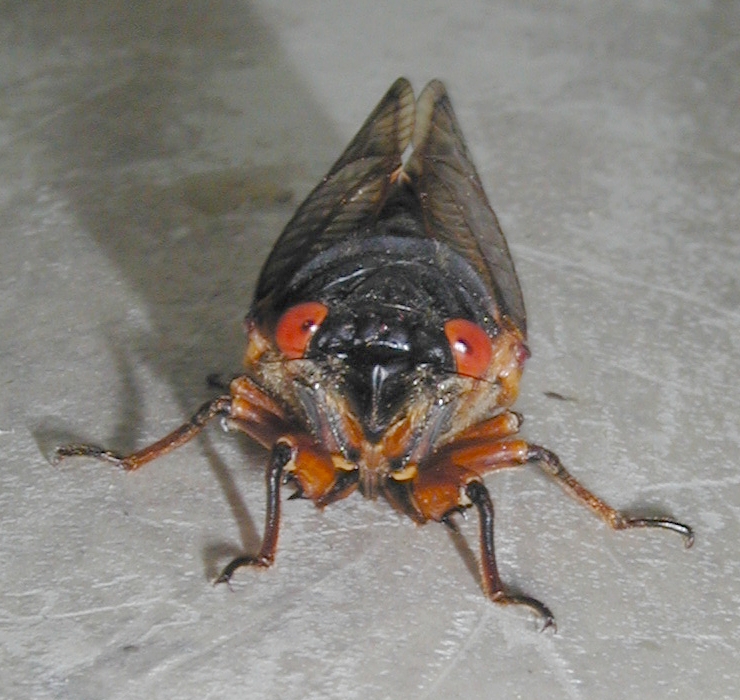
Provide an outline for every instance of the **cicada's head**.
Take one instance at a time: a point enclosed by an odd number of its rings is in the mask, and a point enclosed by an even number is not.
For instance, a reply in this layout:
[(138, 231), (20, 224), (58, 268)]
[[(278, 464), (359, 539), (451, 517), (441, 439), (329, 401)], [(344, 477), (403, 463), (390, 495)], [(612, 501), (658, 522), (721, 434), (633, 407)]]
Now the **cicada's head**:
[(473, 312), (471, 299), (461, 297), (460, 289), (439, 277), (434, 266), (423, 260), (386, 256), (385, 260), (365, 257), (362, 266), (349, 266), (356, 271), (353, 277), (348, 270), (333, 270), (330, 284), (314, 284), (286, 304), (285, 309), (267, 331), (273, 364), (280, 357), (287, 381), (281, 381), (278, 394), (294, 393), (314, 432), (322, 435), (340, 423), (337, 413), (357, 427), (366, 443), (379, 444), (391, 430), (413, 415), (413, 430), (417, 435), (433, 433), (437, 439), (457, 432), (499, 406), (508, 405), (514, 400), (526, 351), (520, 332), (503, 327), (483, 311)]

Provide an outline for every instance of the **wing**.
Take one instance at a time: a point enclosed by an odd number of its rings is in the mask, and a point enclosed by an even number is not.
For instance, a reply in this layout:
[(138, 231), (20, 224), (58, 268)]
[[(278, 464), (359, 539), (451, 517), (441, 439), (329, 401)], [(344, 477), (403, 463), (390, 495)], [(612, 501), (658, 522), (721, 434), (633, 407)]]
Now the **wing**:
[(304, 263), (342, 240), (347, 240), (364, 228), (366, 223), (375, 220), (386, 199), (392, 183), (392, 175), (400, 168), (402, 155), (410, 143), (414, 124), (415, 101), (411, 86), (405, 78), (399, 78), (386, 93), (344, 152), (321, 182), (306, 199), (289, 222), (276, 243), (263, 268), (258, 282), (252, 314), (263, 319), (274, 315), (280, 295), (295, 273)]
[(413, 135), (413, 151), (404, 169), (417, 193), (422, 209), (426, 232), (433, 238), (439, 240), (466, 259), (475, 269), (496, 300), (500, 310), (526, 337), (526, 315), (520, 286), (505, 239), (496, 217), (489, 203), (467, 148), (444, 85), (435, 79), (426, 86), (419, 97), (416, 107), (416, 122)]

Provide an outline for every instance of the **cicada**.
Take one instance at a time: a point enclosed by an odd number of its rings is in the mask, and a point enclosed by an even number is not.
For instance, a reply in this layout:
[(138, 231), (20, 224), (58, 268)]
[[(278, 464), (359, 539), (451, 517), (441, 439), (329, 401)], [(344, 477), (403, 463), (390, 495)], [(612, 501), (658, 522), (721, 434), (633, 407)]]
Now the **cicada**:
[(87, 444), (58, 447), (57, 458), (88, 455), (132, 471), (193, 439), (212, 419), (220, 418), (225, 429), (241, 431), (270, 451), (266, 469), (267, 506), (263, 541), (258, 552), (239, 556), (226, 566), (216, 582), (228, 582), (236, 570), (246, 566), (269, 567), (275, 559), (281, 515), (281, 485), (292, 483), (298, 496), (322, 508), (357, 491), (368, 499), (380, 496), (416, 523), (441, 522), (455, 529), (454, 514), (474, 507), (479, 519), (481, 583), (485, 594), (497, 604), (527, 606), (541, 617), (544, 627), (554, 625), (551, 610), (535, 598), (510, 592), (499, 577), (494, 550), (494, 509), (483, 477), (490, 472), (535, 463), (615, 530), (650, 527), (676, 531), (690, 547), (694, 537), (690, 527), (666, 518), (631, 517), (604, 502), (574, 479), (554, 453), (517, 436), (523, 418), (512, 409), (528, 350), (524, 300), (507, 244), (474, 166), (443, 83), (434, 79), (415, 100), (410, 83), (401, 77), (390, 88), (338, 160), (289, 221), (264, 264), (245, 324), (247, 339), (243, 373), (230, 381), (228, 392), (203, 405), (190, 420), (154, 444), (127, 456)]

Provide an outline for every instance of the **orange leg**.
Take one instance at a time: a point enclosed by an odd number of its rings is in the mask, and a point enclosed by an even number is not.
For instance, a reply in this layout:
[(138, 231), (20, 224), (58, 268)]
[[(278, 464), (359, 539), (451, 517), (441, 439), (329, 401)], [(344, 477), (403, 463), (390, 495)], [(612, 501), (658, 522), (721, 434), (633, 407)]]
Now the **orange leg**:
[(305, 497), (311, 499), (319, 507), (344, 497), (353, 491), (357, 482), (357, 472), (347, 472), (335, 469), (330, 455), (305, 435), (283, 435), (277, 440), (272, 450), (266, 473), (267, 503), (263, 541), (258, 555), (241, 555), (228, 564), (214, 583), (228, 583), (236, 570), (244, 566), (268, 567), (273, 563), (277, 547), (281, 508), (280, 499), (280, 488), (287, 477), (293, 478), (299, 489), (290, 498)]
[(331, 455), (309, 436), (301, 433), (287, 420), (279, 406), (248, 378), (241, 376), (232, 381), (230, 386), (231, 396), (221, 396), (205, 404), (185, 423), (155, 443), (126, 456), (92, 445), (75, 444), (58, 447), (55, 452), (55, 463), (72, 456), (90, 457), (116, 465), (127, 471), (133, 471), (183, 445), (198, 435), (208, 422), (218, 417), (223, 418), (226, 427), (244, 432), (262, 445), (272, 450), (266, 471), (267, 495), (266, 519), (263, 540), (258, 554), (240, 556), (227, 565), (215, 583), (228, 582), (236, 569), (249, 565), (264, 567), (270, 566), (274, 559), (277, 546), (280, 521), (280, 488), (286, 476), (292, 478), (298, 486), (297, 495), (312, 499), (319, 507), (344, 497), (356, 489), (357, 471), (335, 468)]
[(517, 433), (523, 421), (523, 416), (515, 411), (505, 410), (494, 417), (473, 425), (461, 433), (455, 440), (453, 445), (457, 445), (462, 441), (472, 439), (484, 438), (490, 441), (494, 439), (499, 439), (513, 435)]
[[(494, 509), (489, 493), (476, 470), (458, 465), (460, 455), (449, 449), (443, 457), (445, 461), (435, 458), (432, 463), (420, 467), (418, 473), (411, 486), (415, 505), (424, 518), (442, 522), (457, 532), (452, 516), (474, 505), (479, 514), (480, 566), (482, 587), (487, 597), (497, 604), (508, 605), (523, 605), (534, 611), (543, 620), (543, 629), (554, 626), (554, 618), (551, 612), (544, 604), (532, 597), (507, 592), (499, 574), (495, 556), (494, 535)], [(508, 442), (488, 442), (486, 465), (488, 469), (513, 466)], [(474, 446), (466, 445), (462, 448), (463, 454), (469, 454), (472, 448), (476, 453), (480, 446), (476, 440)], [(500, 462), (494, 467), (491, 456), (497, 447), (502, 448), (497, 452)]]
[(691, 547), (694, 541), (694, 535), (692, 529), (687, 525), (665, 518), (647, 518), (631, 517), (615, 509), (581, 485), (564, 467), (557, 456), (552, 452), (540, 446), (529, 444), (526, 462), (534, 461), (538, 462), (543, 471), (557, 480), (566, 492), (570, 493), (577, 500), (600, 516), (612, 529), (617, 530), (636, 528), (660, 528), (676, 532), (684, 538), (684, 544), (686, 548)]
[(128, 456), (122, 456), (116, 453), (94, 445), (76, 444), (61, 446), (55, 449), (54, 464), (65, 458), (72, 456), (90, 457), (122, 467), (125, 471), (135, 471), (145, 464), (183, 445), (200, 433), (207, 423), (218, 416), (228, 416), (231, 411), (231, 396), (221, 396), (200, 407), (190, 420), (160, 440)]
[(459, 439), (442, 448), (433, 461), (442, 464), (453, 464), (463, 470), (472, 471), (479, 475), (503, 468), (520, 466), (530, 462), (537, 462), (545, 473), (556, 479), (563, 489), (598, 515), (614, 530), (637, 528), (660, 528), (670, 530), (682, 535), (686, 547), (691, 547), (695, 538), (690, 527), (667, 518), (649, 518), (631, 517), (615, 509), (587, 489), (568, 472), (554, 453), (540, 446), (531, 444), (521, 439), (511, 438), (518, 430), (517, 414), (506, 411), (501, 415), (472, 427), (463, 433)]
[(621, 530), (635, 528), (659, 528), (669, 530), (682, 535), (686, 547), (692, 547), (694, 535), (690, 526), (665, 518), (654, 518), (632, 517), (614, 508), (587, 489), (568, 472), (554, 453), (538, 445), (532, 445), (521, 439), (514, 439), (487, 441), (483, 439), (464, 441), (460, 446), (453, 442), (442, 456), (447, 464), (454, 465), (460, 469), (480, 475), (499, 469), (520, 466), (530, 462), (537, 462), (544, 472), (558, 481), (562, 488), (581, 503), (589, 508), (600, 517), (614, 530)]
[[(523, 465), (536, 461), (544, 471), (557, 480), (565, 490), (593, 511), (615, 530), (634, 528), (660, 528), (676, 532), (683, 536), (686, 547), (692, 546), (694, 536), (690, 527), (670, 519), (630, 517), (610, 506), (584, 487), (565, 469), (557, 456), (544, 448), (510, 436), (517, 432), (513, 421), (508, 423), (505, 415), (475, 426), (464, 433), (461, 439), (441, 448), (426, 465), (420, 465), (418, 473), (411, 486), (415, 505), (422, 516), (451, 525), (450, 517), (465, 507), (476, 506), (480, 520), (480, 536), (482, 584), (487, 596), (496, 603), (525, 605), (533, 610), (543, 619), (544, 627), (554, 626), (554, 619), (549, 609), (535, 598), (507, 593), (499, 575), (495, 558), (494, 535), (494, 509), (488, 491), (480, 479), (484, 474), (495, 470)], [(462, 488), (467, 499), (461, 496)]]
[(358, 470), (337, 468), (330, 453), (307, 434), (283, 436), (294, 448), (294, 457), (286, 468), (286, 477), (295, 483), (297, 490), (289, 499), (307, 498), (313, 501), (316, 506), (322, 508), (349, 495), (357, 488), (358, 478)]

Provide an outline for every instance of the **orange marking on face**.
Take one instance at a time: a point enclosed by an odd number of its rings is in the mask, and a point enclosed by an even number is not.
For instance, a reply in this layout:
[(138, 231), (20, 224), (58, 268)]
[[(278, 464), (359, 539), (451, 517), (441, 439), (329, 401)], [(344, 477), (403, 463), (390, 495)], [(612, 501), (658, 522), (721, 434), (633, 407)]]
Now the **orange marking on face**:
[(256, 364), (270, 345), (269, 341), (265, 337), (251, 322), (248, 327), (248, 340), (244, 358), (244, 364), (248, 367)]
[(282, 439), (293, 447), (293, 457), (286, 467), (285, 471), (291, 473), (299, 485), (304, 496), (315, 501), (330, 491), (335, 482), (336, 476), (336, 469), (331, 456), (312, 441), (310, 437), (301, 435), (286, 436)]
[(408, 443), (414, 431), (413, 419), (410, 416), (405, 419), (397, 422), (390, 427), (383, 440), (383, 447), (385, 456), (389, 459), (400, 457), (406, 453)]

